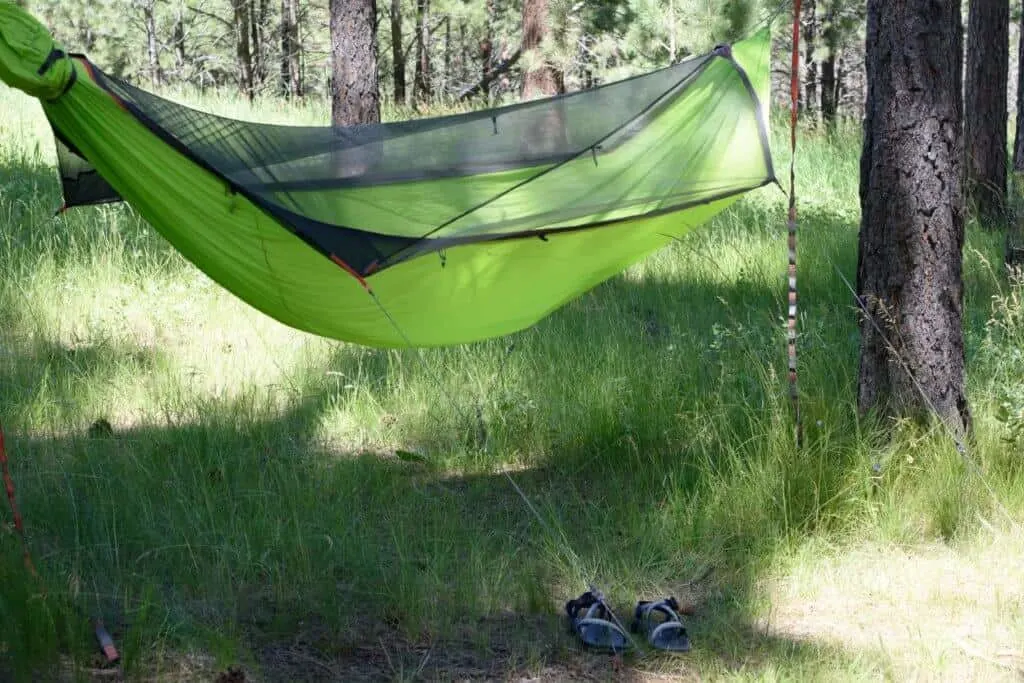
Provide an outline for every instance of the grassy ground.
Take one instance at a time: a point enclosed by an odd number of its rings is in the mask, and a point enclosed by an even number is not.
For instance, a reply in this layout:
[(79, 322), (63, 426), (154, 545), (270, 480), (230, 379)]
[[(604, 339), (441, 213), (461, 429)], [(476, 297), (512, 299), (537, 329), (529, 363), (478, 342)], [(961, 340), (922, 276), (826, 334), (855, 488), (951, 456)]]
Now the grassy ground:
[[(125, 206), (79, 209), (52, 219), (60, 200), (47, 128), (33, 103), (0, 89), (0, 411), (33, 553), (46, 591), (26, 574), (7, 514), (0, 517), (0, 676), (102, 678), (88, 620), (102, 617), (124, 654), (120, 675), (129, 680), (212, 680), (218, 671), (238, 665), (254, 680), (499, 679), (732, 680), (1019, 679), (1024, 669), (1024, 546), (1013, 522), (1024, 510), (1019, 429), (1024, 423), (1024, 307), (1021, 290), (1001, 276), (999, 239), (971, 226), (966, 262), (970, 396), (978, 428), (967, 465), (944, 435), (897, 424), (891, 444), (855, 416), (854, 395), (858, 339), (850, 290), (856, 258), (858, 143), (852, 134), (831, 142), (805, 137), (801, 151), (801, 383), (808, 445), (795, 452), (784, 378), (785, 254), (784, 196), (775, 187), (755, 193), (715, 221), (519, 335), (463, 348), (395, 353), (333, 343), (281, 327), (232, 298), (185, 262)], [(678, 659), (648, 654), (619, 661), (580, 652), (561, 619), (561, 605), (592, 582), (603, 588), (624, 620), (637, 599), (676, 594), (688, 607), (694, 652)], [(231, 115), (277, 120), (323, 120), (325, 112), (207, 100), (203, 105)], [(779, 136), (777, 163), (789, 163)]]

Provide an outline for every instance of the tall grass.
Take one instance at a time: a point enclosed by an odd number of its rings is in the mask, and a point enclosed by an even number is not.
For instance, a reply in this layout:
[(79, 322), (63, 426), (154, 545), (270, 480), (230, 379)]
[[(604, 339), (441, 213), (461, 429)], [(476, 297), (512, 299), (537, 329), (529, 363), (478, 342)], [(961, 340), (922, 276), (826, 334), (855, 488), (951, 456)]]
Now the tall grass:
[[(94, 665), (89, 620), (102, 617), (122, 648), (127, 675), (161, 679), (239, 662), (271, 679), (302, 680), (327, 672), (346, 680), (365, 674), (399, 678), (429, 670), (439, 677), (535, 671), (572, 659), (558, 614), (562, 603), (596, 581), (626, 616), (633, 600), (677, 593), (702, 609), (692, 629), (699, 650), (683, 666), (643, 659), (636, 668), (692, 666), (702, 676), (855, 678), (885, 669), (876, 659), (761, 635), (753, 625), (765, 607), (759, 582), (766, 573), (807, 553), (857, 543), (959, 542), (1024, 510), (1019, 438), (1024, 424), (1024, 384), (1017, 369), (1024, 329), (1021, 285), (1001, 275), (1000, 238), (972, 225), (965, 253), (970, 397), (978, 428), (966, 462), (945, 436), (900, 425), (894, 442), (858, 418), (854, 406), (858, 335), (850, 291), (856, 261), (858, 142), (854, 134), (803, 138), (800, 150), (800, 383), (808, 446), (795, 451), (785, 381), (785, 252), (784, 195), (773, 187), (754, 193), (717, 219), (514, 337), (451, 349), (386, 351), (335, 343), (287, 329), (241, 304), (196, 271), (125, 206), (75, 210), (53, 218), (59, 199), (48, 132), (36, 105), (0, 89), (0, 410), (30, 539), (46, 595), (20, 565), (17, 539), (6, 525), (0, 533), (0, 675), (78, 670)], [(252, 108), (210, 97), (203, 107), (248, 119), (322, 122), (322, 109)], [(779, 167), (789, 162), (781, 130), (775, 144)]]

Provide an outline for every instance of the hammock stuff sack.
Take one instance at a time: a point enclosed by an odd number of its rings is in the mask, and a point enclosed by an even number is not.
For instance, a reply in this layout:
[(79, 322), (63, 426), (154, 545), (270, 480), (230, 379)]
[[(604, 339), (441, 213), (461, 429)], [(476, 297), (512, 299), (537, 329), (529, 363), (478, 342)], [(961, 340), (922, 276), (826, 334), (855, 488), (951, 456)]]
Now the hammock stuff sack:
[(38, 98), (55, 135), (65, 203), (68, 207), (124, 200), (199, 269), (242, 300), (287, 325), (325, 337), (382, 347), (454, 345), (518, 332), (717, 214), (744, 193), (775, 181), (767, 130), (770, 47), (768, 28), (737, 43), (653, 72), (579, 92), (466, 114), (373, 125), (306, 127), (248, 123), (205, 113), (156, 96), (104, 72), (82, 55), (66, 55), (45, 27), (19, 7), (0, 1), (0, 80)]

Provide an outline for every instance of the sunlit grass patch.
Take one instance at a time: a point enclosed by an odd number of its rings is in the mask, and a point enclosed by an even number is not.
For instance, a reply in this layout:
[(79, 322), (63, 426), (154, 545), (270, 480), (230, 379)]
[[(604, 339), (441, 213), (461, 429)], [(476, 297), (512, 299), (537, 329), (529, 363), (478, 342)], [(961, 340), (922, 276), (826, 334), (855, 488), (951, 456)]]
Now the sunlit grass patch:
[[(392, 351), (343, 345), (286, 328), (236, 300), (169, 248), (128, 206), (81, 208), (53, 217), (60, 200), (48, 131), (29, 102), (0, 90), (0, 409), (32, 548), (49, 593), (48, 603), (21, 569), (17, 537), (0, 525), (0, 619), (0, 674), (37, 667), (61, 654), (87, 667), (92, 647), (87, 620), (101, 614), (122, 646), (130, 675), (172, 676), (237, 663), (277, 680), (300, 678), (306, 666), (344, 678), (416, 672), (444, 680), (482, 671), (497, 678), (607, 672), (610, 663), (579, 654), (561, 619), (562, 604), (594, 582), (604, 589), (625, 621), (636, 601), (674, 594), (688, 601), (695, 652), (680, 660), (649, 656), (626, 664), (639, 680), (670, 674), (707, 678), (856, 680), (937, 671), (969, 679), (1009, 670), (962, 648), (942, 620), (959, 620), (991, 642), (984, 658), (1011, 661), (996, 649), (1019, 635), (1021, 612), (1011, 564), (1023, 556), (1010, 531), (1024, 506), (1019, 457), (1024, 394), (1019, 382), (1022, 286), (1002, 277), (999, 239), (972, 226), (965, 261), (970, 396), (978, 429), (965, 458), (943, 432), (865, 422), (855, 412), (858, 331), (849, 282), (855, 281), (859, 141), (854, 134), (803, 138), (798, 153), (800, 228), (800, 385), (807, 447), (795, 450), (785, 368), (786, 264), (785, 195), (773, 186), (754, 192), (723, 214), (518, 335), (450, 349)], [(245, 118), (305, 123), (325, 120), (324, 103), (292, 107), (180, 93), (198, 106)], [(905, 608), (879, 648), (869, 622)], [(854, 629), (849, 612), (858, 599), (876, 601)], [(780, 173), (789, 161), (781, 129), (773, 136)], [(982, 585), (998, 586), (997, 597), (981, 596)], [(946, 581), (942, 567), (970, 585)]]

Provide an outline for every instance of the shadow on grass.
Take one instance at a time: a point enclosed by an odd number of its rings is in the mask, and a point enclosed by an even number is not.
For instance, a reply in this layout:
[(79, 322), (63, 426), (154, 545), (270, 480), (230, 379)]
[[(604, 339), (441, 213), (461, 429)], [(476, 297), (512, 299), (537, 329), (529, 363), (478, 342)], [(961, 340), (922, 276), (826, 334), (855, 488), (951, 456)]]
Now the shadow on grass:
[[(75, 349), (24, 339), (0, 365), (0, 397), (19, 496), (49, 598), (41, 603), (20, 567), (14, 534), (0, 528), (3, 576), (0, 616), (13, 627), (0, 635), (0, 662), (38, 665), (60, 650), (90, 663), (88, 617), (102, 616), (120, 644), (130, 676), (241, 664), (271, 680), (590, 678), (638, 680), (657, 670), (695, 678), (772, 669), (801, 677), (868, 666), (828, 647), (764, 632), (759, 626), (758, 583), (778, 553), (803, 536), (837, 529), (856, 465), (857, 424), (851, 410), (856, 341), (850, 299), (831, 263), (850, 278), (856, 250), (848, 225), (835, 216), (805, 211), (805, 225), (820, 226), (805, 255), (803, 376), (809, 445), (801, 454), (792, 450), (784, 389), (783, 278), (755, 271), (728, 282), (680, 278), (611, 281), (514, 339), (464, 349), (397, 353), (340, 347), (326, 369), (355, 383), (355, 391), (308, 378), (283, 412), (255, 393), (230, 402), (195, 402), (188, 421), (90, 436), (85, 426), (100, 415), (81, 415), (82, 388), (167, 361), (152, 352), (108, 346)], [(561, 606), (593, 582), (606, 591), (620, 619), (627, 623), (636, 600), (674, 595), (687, 605), (694, 652), (673, 663), (655, 655), (619, 663), (582, 652), (567, 630)], [(380, 438), (359, 443), (323, 438), (324, 425), (352, 419), (352, 406), (368, 394), (375, 399), (366, 422)], [(29, 427), (59, 421), (76, 431), (44, 438)], [(452, 391), (417, 394), (415, 387), (452, 382)], [(69, 406), (51, 413), (24, 412), (37, 405)]]

